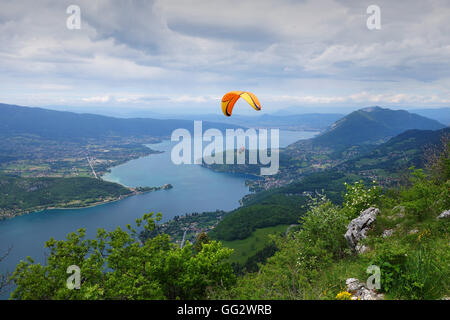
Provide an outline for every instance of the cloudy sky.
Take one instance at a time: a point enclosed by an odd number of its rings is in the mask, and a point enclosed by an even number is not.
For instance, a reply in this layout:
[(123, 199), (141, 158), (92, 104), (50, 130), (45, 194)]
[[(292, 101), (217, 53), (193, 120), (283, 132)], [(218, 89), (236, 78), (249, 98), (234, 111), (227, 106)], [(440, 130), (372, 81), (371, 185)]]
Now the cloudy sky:
[[(256, 94), (267, 112), (294, 106), (308, 107), (312, 110), (341, 106), (363, 107), (373, 105), (392, 107), (437, 107), (450, 105), (450, 0), (244, 0), (134, 0), (88, 0), (84, 1), (42, 0), (34, 1), (0, 0), (0, 102), (33, 106), (68, 106), (92, 108), (142, 108), (158, 111), (174, 111), (190, 106), (203, 112), (216, 112), (221, 95), (230, 90), (247, 90)], [(381, 7), (381, 30), (368, 30), (366, 23), (368, 18), (367, 7), (373, 3)], [(78, 5), (81, 10), (81, 29), (69, 30), (65, 24), (69, 16), (65, 11), (69, 5)]]

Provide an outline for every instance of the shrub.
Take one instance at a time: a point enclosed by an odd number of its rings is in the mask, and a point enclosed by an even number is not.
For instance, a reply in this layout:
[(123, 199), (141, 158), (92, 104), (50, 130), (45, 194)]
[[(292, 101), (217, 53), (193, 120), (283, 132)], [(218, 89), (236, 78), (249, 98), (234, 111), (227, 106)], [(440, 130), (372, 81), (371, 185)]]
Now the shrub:
[[(81, 229), (74, 233), (68, 235), (66, 240), (58, 241), (51, 239), (45, 244), (51, 251), (46, 265), (36, 264), (30, 259), (20, 262), (11, 278), (17, 286), (11, 297), (13, 299), (118, 299), (199, 299), (206, 298), (208, 288), (228, 286), (235, 280), (230, 264), (226, 262), (233, 250), (222, 247), (221, 243), (214, 241), (208, 242), (204, 241), (197, 253), (189, 242), (182, 248), (171, 243), (168, 235), (158, 235), (141, 244), (135, 239), (137, 231), (128, 226), (128, 232), (118, 228), (110, 233), (100, 228), (95, 240), (85, 240), (85, 230)], [(71, 265), (77, 265), (81, 271), (81, 285), (79, 290), (69, 290), (66, 286), (67, 275), (66, 270)], [(156, 224), (151, 214), (146, 214), (143, 219), (147, 222), (144, 228), (153, 229)], [(141, 225), (142, 219), (138, 219), (136, 224)]]
[(360, 212), (376, 204), (380, 196), (380, 187), (375, 184), (376, 183), (374, 180), (372, 186), (368, 188), (364, 185), (362, 181), (358, 181), (353, 184), (344, 183), (346, 188), (346, 192), (344, 195), (343, 209), (350, 220), (358, 216)]

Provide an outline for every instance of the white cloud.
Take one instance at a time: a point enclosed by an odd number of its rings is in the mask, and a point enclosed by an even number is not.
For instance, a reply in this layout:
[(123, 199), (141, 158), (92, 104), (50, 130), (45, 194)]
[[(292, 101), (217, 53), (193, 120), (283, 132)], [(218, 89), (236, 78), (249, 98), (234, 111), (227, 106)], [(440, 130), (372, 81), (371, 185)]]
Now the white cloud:
[(366, 27), (366, 8), (373, 2), (366, 0), (251, 0), (247, 1), (165, 0), (125, 0), (112, 3), (105, 0), (80, 0), (82, 30), (68, 30), (65, 25), (67, 7), (72, 1), (43, 0), (32, 4), (27, 1), (3, 0), (0, 16), (0, 92), (5, 102), (36, 104), (67, 103), (75, 102), (153, 105), (159, 103), (181, 104), (188, 103), (201, 105), (217, 102), (221, 94), (229, 90), (249, 90), (267, 96), (268, 102), (277, 100), (292, 103), (318, 105), (354, 103), (365, 105), (372, 103), (429, 105), (448, 104), (450, 93), (450, 3), (446, 0), (403, 1), (377, 0), (382, 16), (382, 31), (369, 31)]
[(93, 96), (95, 97), (82, 98), (82, 101), (90, 103), (92, 102), (97, 103), (105, 103), (111, 101), (111, 97), (109, 96)]

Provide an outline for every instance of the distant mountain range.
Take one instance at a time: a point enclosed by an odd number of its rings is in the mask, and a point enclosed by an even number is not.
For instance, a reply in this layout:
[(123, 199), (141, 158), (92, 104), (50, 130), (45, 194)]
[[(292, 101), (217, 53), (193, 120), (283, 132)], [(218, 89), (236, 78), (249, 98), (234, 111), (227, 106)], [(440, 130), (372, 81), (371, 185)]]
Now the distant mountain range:
[[(223, 131), (227, 128), (248, 127), (278, 127), (286, 129), (309, 130), (327, 130), (312, 140), (313, 144), (337, 149), (354, 145), (379, 143), (410, 129), (431, 130), (442, 129), (446, 126), (437, 121), (403, 110), (392, 110), (379, 107), (371, 107), (355, 111), (344, 117), (339, 114), (309, 114), (285, 116), (264, 115), (255, 117), (241, 116), (236, 115), (231, 118), (220, 117), (216, 115), (206, 115), (202, 116), (204, 130), (210, 128), (216, 128)], [(149, 136), (158, 138), (170, 136), (173, 130), (181, 127), (192, 131), (194, 115), (191, 120), (183, 119), (120, 118), (89, 114), (81, 114), (69, 112), (0, 104), (0, 136), (31, 135), (54, 140), (78, 140), (88, 138), (119, 137), (121, 138)]]
[(394, 110), (377, 107), (370, 107), (355, 111), (337, 121), (325, 132), (312, 140), (313, 144), (320, 146), (324, 146), (334, 148), (345, 148), (353, 145), (364, 144), (371, 144), (383, 142), (390, 138), (408, 130), (414, 129), (425, 130), (437, 130), (447, 127), (437, 121), (403, 110)]
[(433, 109), (413, 109), (409, 111), (426, 117), (432, 119), (437, 120), (442, 123), (448, 126), (450, 125), (450, 108), (437, 108)]
[[(6, 136), (21, 135), (35, 135), (43, 138), (55, 140), (78, 140), (88, 138), (119, 137), (123, 138), (128, 137), (140, 137), (144, 136), (159, 137), (169, 137), (174, 129), (180, 128), (193, 129), (193, 121), (188, 120), (137, 118), (124, 119), (90, 114), (79, 114), (70, 112), (18, 106), (14, 105), (0, 104), (0, 135)], [(237, 126), (230, 124), (203, 122), (203, 130), (210, 128), (216, 128), (223, 131), (227, 128), (237, 128)]]
[(239, 126), (259, 128), (276, 128), (286, 130), (290, 130), (321, 131), (326, 129), (336, 121), (344, 116), (343, 114), (335, 113), (326, 113), (322, 114), (316, 113), (305, 114), (287, 115), (283, 116), (267, 114), (253, 116), (235, 115), (231, 117), (225, 117), (222, 115), (207, 114), (203, 115), (180, 115), (176, 118), (185, 119), (210, 121), (231, 124)]
[[(328, 107), (322, 106), (319, 108), (306, 107), (296, 106), (292, 106), (277, 111), (271, 114), (278, 116), (288, 116), (305, 114), (309, 114), (313, 110), (318, 113), (324, 114), (329, 113), (333, 113), (348, 114), (358, 109), (354, 107)], [(424, 116), (428, 118), (436, 120), (446, 125), (450, 125), (450, 107), (434, 108), (411, 108), (405, 107), (403, 109), (416, 114)], [(397, 108), (391, 108), (394, 109), (399, 109)]]

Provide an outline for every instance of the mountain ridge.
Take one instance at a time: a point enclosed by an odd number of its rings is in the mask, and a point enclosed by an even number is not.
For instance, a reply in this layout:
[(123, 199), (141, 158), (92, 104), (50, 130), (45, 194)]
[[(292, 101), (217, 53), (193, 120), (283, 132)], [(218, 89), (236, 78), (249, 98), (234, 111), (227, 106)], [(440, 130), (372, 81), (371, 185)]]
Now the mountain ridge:
[[(184, 128), (189, 129), (193, 128), (193, 121), (189, 120), (140, 118), (117, 118), (100, 115), (86, 113), (80, 114), (67, 111), (57, 111), (48, 109), (4, 104), (0, 104), (0, 135), (5, 135), (9, 136), (26, 134), (37, 135), (41, 137), (59, 140), (94, 138), (115, 136), (130, 137), (150, 136), (159, 138), (170, 136), (173, 130), (180, 128)], [(242, 126), (212, 122), (203, 122), (204, 128), (216, 128), (223, 131), (227, 128), (237, 128)]]
[(428, 130), (438, 130), (447, 127), (435, 120), (434, 120), (403, 110), (393, 110), (377, 106), (373, 106), (357, 110), (337, 121), (326, 131), (322, 134), (312, 139), (314, 145), (343, 148), (353, 145), (366, 144), (374, 144), (382, 142), (403, 132), (411, 129)]

